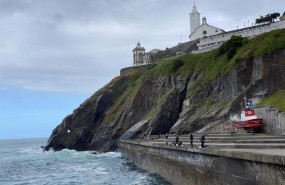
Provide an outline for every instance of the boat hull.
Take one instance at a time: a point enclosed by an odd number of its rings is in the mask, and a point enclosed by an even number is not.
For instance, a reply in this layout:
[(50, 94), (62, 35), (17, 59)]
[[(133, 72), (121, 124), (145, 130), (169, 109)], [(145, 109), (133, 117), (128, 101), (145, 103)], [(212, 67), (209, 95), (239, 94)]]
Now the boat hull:
[(241, 128), (258, 128), (262, 126), (262, 123), (263, 119), (251, 119), (253, 120), (241, 121), (233, 121), (233, 122), (238, 129)]

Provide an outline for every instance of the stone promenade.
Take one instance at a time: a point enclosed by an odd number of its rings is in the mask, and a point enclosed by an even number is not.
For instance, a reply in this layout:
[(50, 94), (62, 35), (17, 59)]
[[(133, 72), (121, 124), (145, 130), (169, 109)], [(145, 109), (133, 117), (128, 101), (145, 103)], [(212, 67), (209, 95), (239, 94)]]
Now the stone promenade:
[(169, 135), (168, 145), (165, 145), (164, 135), (160, 135), (160, 139), (158, 135), (153, 135), (149, 136), (147, 140), (142, 140), (143, 143), (147, 145), (175, 148), (179, 150), (185, 150), (194, 152), (235, 158), (263, 162), (282, 165), (285, 165), (285, 136), (281, 135), (264, 134), (258, 133), (253, 134), (249, 133), (210, 133), (206, 134), (206, 138), (205, 143), (206, 149), (200, 149), (199, 147), (201, 144), (200, 139), (202, 134), (198, 133), (193, 133), (194, 138), (193, 143), (193, 149), (190, 145), (190, 139), (189, 135), (182, 135), (179, 137), (179, 141), (182, 141), (182, 146), (174, 146), (171, 144), (174, 139), (174, 135)]
[(164, 141), (164, 135), (159, 136), (155, 135), (148, 136), (148, 139), (120, 140), (122, 155), (132, 160), (142, 169), (159, 174), (172, 184), (187, 185), (251, 185), (255, 184), (262, 185), (270, 185), (274, 184), (279, 185), (285, 184), (285, 137), (281, 135), (260, 134), (238, 133), (207, 133), (205, 143), (206, 149), (199, 149), (201, 134), (194, 133), (194, 147), (190, 147), (190, 142), (189, 135), (181, 135), (178, 140), (182, 141), (182, 146), (175, 146), (171, 144), (174, 139), (174, 135), (169, 135), (169, 143), (167, 146)]

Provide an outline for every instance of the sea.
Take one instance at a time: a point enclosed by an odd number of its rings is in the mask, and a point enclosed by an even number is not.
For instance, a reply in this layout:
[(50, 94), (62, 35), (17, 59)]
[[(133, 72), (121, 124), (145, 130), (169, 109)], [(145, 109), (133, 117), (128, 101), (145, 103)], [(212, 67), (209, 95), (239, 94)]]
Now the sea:
[(57, 152), (52, 151), (44, 152), (40, 147), (45, 145), (47, 141), (47, 138), (39, 138), (35, 139), (0, 140), (0, 185), (17, 185), (42, 184), (47, 185), (51, 184), (55, 185), (78, 184), (114, 185), (170, 185), (163, 178), (155, 174), (140, 170), (133, 162), (123, 158), (119, 152), (111, 152), (100, 154), (93, 154), (89, 151), (78, 151), (65, 149)]

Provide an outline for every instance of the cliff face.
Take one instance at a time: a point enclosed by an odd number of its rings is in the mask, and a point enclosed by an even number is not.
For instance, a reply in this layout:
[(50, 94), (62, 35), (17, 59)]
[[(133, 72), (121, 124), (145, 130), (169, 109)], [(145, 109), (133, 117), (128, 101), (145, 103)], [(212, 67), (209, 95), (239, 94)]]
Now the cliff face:
[[(276, 92), (285, 88), (285, 73), (283, 72), (285, 69), (285, 51), (284, 49), (269, 55), (242, 60), (234, 69), (229, 71), (226, 75), (219, 77), (205, 85), (191, 96), (184, 100), (183, 109), (176, 124), (171, 128), (171, 132), (179, 131), (183, 133), (188, 133), (191, 131), (210, 132), (215, 131), (220, 132), (224, 131), (224, 125), (231, 125), (231, 121), (229, 120), (230, 114), (239, 112), (241, 107), (245, 107), (244, 101), (244, 97), (253, 100), (255, 105), (266, 97), (273, 95)], [(188, 91), (191, 91), (191, 80), (188, 86)], [(263, 130), (267, 132), (268, 130)]]
[(56, 151), (65, 148), (80, 150), (94, 150), (103, 152), (118, 149), (118, 140), (130, 138), (142, 138), (144, 133), (148, 135), (169, 132), (177, 132), (181, 133), (210, 131), (223, 131), (225, 125), (229, 124), (229, 115), (239, 110), (245, 96), (256, 103), (280, 90), (285, 89), (285, 43), (281, 40), (278, 46), (280, 35), (284, 38), (285, 30), (273, 33), (273, 38), (277, 39), (274, 43), (277, 47), (266, 52), (256, 53), (256, 42), (263, 42), (269, 36), (261, 36), (239, 48), (235, 56), (231, 59), (226, 59), (226, 55), (218, 56), (216, 51), (201, 55), (185, 55), (177, 58), (169, 59), (153, 64), (142, 70), (138, 69), (124, 76), (120, 76), (116, 78), (88, 99), (62, 121), (53, 131), (47, 144), (46, 149), (53, 147)]

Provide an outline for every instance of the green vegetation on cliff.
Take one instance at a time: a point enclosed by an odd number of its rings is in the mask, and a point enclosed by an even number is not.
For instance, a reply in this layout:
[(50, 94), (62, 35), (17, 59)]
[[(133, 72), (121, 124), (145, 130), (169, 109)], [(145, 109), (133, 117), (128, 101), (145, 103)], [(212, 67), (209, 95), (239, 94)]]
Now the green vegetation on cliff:
[(221, 48), (206, 53), (198, 54), (190, 54), (178, 57), (171, 58), (160, 61), (155, 67), (150, 70), (146, 72), (146, 76), (151, 77), (155, 77), (169, 75), (188, 75), (192, 72), (204, 73), (198, 81), (196, 88), (215, 79), (220, 76), (224, 75), (237, 65), (240, 60), (263, 55), (270, 54), (281, 49), (285, 48), (285, 29), (281, 29), (279, 30), (275, 30), (258, 36), (252, 39), (248, 39), (235, 36), (233, 37), (222, 45)]
[[(202, 86), (219, 77), (224, 75), (237, 65), (243, 59), (270, 54), (281, 49), (285, 48), (285, 29), (278, 30), (275, 30), (258, 36), (252, 39), (247, 39), (236, 36), (233, 37), (222, 45), (221, 48), (206, 53), (198, 54), (191, 54), (165, 59), (157, 63), (149, 65), (145, 71), (138, 69), (126, 76), (125, 82), (121, 82), (120, 77), (115, 78), (112, 82), (100, 91), (103, 91), (112, 85), (112, 89), (120, 88), (123, 85), (120, 83), (128, 83), (126, 91), (122, 94), (120, 94), (118, 98), (108, 112), (104, 119), (104, 122), (111, 122), (121, 110), (124, 109), (131, 100), (137, 93), (141, 86), (145, 81), (149, 80), (150, 82), (159, 81), (161, 77), (172, 76), (188, 76), (193, 73), (197, 73), (197, 79), (191, 91), (188, 92), (187, 97), (189, 97), (197, 93), (201, 93)], [(154, 115), (156, 111), (155, 110), (161, 105), (164, 100), (165, 96), (162, 95), (159, 99), (157, 99), (153, 105), (153, 109), (144, 117), (149, 117)], [(207, 104), (211, 105), (211, 102), (200, 102), (200, 104)], [(229, 102), (224, 102), (219, 106), (224, 106)], [(195, 107), (202, 107), (198, 105)], [(164, 92), (166, 95), (168, 92)]]
[(246, 45), (248, 43), (248, 39), (240, 36), (232, 36), (231, 39), (222, 44), (218, 50), (217, 49), (216, 57), (226, 54), (227, 58), (227, 59), (231, 59), (236, 53), (237, 50), (244, 45)]
[(276, 108), (281, 112), (285, 112), (285, 90), (280, 90), (282, 91), (279, 91), (270, 97), (264, 100), (258, 104), (257, 105), (257, 106), (266, 105), (270, 105), (272, 107)]
[(239, 59), (244, 59), (252, 57), (261, 56), (266, 54), (270, 54), (278, 50), (285, 48), (285, 29), (280, 29), (278, 30), (274, 30), (270, 32), (262, 34), (252, 39), (250, 39), (248, 43), (238, 51), (234, 59), (235, 61)]

